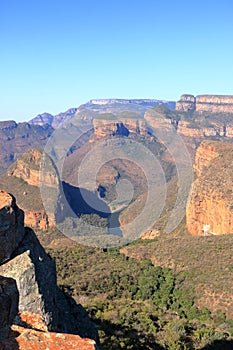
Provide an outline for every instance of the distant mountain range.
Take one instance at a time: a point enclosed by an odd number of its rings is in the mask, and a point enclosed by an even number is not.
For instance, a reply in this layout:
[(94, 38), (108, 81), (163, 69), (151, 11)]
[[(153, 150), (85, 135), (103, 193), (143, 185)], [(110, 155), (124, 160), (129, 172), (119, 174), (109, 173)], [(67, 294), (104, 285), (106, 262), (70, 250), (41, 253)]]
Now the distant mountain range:
[(41, 114), (39, 114), (35, 117), (29, 121), (29, 124), (36, 125), (42, 125), (40, 126), (47, 124), (55, 128), (59, 127), (64, 121), (68, 120), (74, 116), (77, 110), (77, 108), (71, 108), (64, 112), (62, 112), (54, 116), (49, 113), (45, 112)]
[(150, 109), (160, 104), (164, 104), (166, 106), (170, 109), (175, 109), (175, 102), (171, 101), (152, 99), (93, 99), (88, 102), (82, 105), (77, 108), (71, 108), (64, 112), (58, 114), (54, 116), (46, 112), (38, 115), (29, 121), (30, 124), (37, 125), (43, 125), (48, 124), (54, 128), (61, 126), (61, 124), (75, 116), (75, 114), (81, 115), (84, 110), (90, 110), (96, 113), (104, 113), (108, 112), (113, 113), (117, 110), (119, 112), (127, 110), (138, 112), (143, 115), (147, 109)]

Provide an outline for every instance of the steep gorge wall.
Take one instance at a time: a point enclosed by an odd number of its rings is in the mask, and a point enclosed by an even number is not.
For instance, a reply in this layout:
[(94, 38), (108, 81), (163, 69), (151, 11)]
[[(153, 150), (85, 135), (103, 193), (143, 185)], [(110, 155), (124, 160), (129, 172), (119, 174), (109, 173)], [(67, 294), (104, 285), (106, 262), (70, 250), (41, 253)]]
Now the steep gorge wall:
[(233, 194), (232, 190), (233, 176), (233, 145), (227, 143), (210, 141), (203, 141), (197, 151), (194, 168), (197, 176), (197, 178), (194, 182), (190, 194), (190, 196), (186, 211), (186, 220), (188, 231), (193, 235), (202, 235), (209, 234), (220, 235), (233, 233)]

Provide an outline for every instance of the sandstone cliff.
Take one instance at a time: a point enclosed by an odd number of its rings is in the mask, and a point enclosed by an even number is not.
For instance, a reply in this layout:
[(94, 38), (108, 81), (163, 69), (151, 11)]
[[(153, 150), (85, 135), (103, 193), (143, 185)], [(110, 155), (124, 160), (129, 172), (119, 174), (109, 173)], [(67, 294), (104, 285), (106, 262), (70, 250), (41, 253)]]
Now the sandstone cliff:
[(41, 199), (40, 187), (41, 183), (47, 189), (51, 196), (56, 195), (56, 191), (60, 184), (56, 170), (52, 162), (47, 162), (46, 170), (42, 172), (41, 169), (41, 165), (43, 160), (44, 154), (43, 150), (39, 149), (32, 149), (25, 153), (18, 158), (16, 162), (11, 165), (6, 173), (0, 176), (0, 185), (8, 191), (15, 195), (15, 197), (19, 198), (18, 203), (25, 213), (25, 224), (34, 228), (38, 228), (44, 230), (55, 226), (56, 221), (55, 216), (56, 209), (49, 211), (44, 209), (44, 206)]
[(181, 111), (186, 111), (184, 112), (196, 110), (198, 112), (222, 113), (233, 113), (233, 96), (231, 95), (200, 95), (196, 96), (185, 94), (180, 97), (180, 99), (176, 104), (176, 110)]
[(226, 143), (210, 141), (203, 141), (197, 151), (194, 168), (198, 177), (193, 184), (186, 212), (187, 227), (189, 232), (193, 235), (204, 235), (209, 234), (220, 235), (233, 233), (233, 201), (232, 190), (233, 174), (232, 170), (233, 150), (233, 145)]
[(233, 135), (233, 109), (231, 113), (212, 113), (205, 111), (196, 111), (196, 99), (191, 95), (183, 95), (177, 105), (176, 111), (171, 111), (165, 107), (159, 106), (147, 111), (145, 114), (145, 119), (149, 127), (152, 127), (152, 133), (158, 130), (162, 135), (163, 133), (165, 140), (169, 132), (175, 131), (179, 135), (180, 135), (189, 151), (192, 158), (194, 158), (197, 147), (204, 139), (224, 140), (224, 141), (228, 140), (232, 143)]
[(105, 137), (109, 137), (117, 135), (120, 136), (128, 136), (132, 134), (136, 134), (144, 136), (148, 134), (148, 129), (145, 121), (139, 114), (130, 112), (127, 112), (116, 115), (109, 113), (100, 114), (93, 120), (94, 132), (94, 136), (98, 138)]
[[(53, 349), (88, 349), (92, 350), (96, 349), (96, 341), (89, 339), (82, 339), (80, 335), (85, 337), (91, 329), (93, 338), (98, 339), (97, 333), (87, 316), (76, 304), (71, 307), (67, 300), (57, 286), (56, 281), (56, 274), (55, 263), (46, 253), (40, 244), (32, 230), (28, 229), (24, 229), (24, 223), (22, 219), (22, 213), (17, 206), (14, 197), (3, 191), (0, 192), (0, 227), (1, 231), (0, 240), (1, 253), (0, 262), (0, 349), (18, 349), (20, 350), (31, 349), (45, 350), (49, 348)], [(8, 246), (6, 243), (6, 236), (8, 239)]]

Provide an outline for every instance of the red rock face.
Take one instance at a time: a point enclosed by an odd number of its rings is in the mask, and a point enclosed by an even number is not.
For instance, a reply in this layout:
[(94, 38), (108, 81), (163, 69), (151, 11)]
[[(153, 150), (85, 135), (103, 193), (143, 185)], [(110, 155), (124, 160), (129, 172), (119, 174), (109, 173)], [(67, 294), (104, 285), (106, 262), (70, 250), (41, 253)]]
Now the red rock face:
[(232, 191), (233, 173), (232, 169), (233, 159), (233, 145), (221, 142), (205, 141), (198, 147), (194, 168), (198, 177), (193, 184), (186, 212), (186, 220), (188, 231), (193, 235), (204, 235), (209, 234), (220, 235), (233, 233), (233, 195)]
[(19, 313), (19, 317), (17, 317), (17, 326), (15, 323), (5, 334), (5, 338), (1, 340), (0, 346), (0, 350), (68, 350), (72, 349), (79, 350), (96, 350), (96, 344), (94, 340), (88, 339), (84, 339), (77, 335), (67, 334), (64, 333), (48, 332), (45, 330), (43, 322), (40, 316), (38, 315), (27, 312)]
[(42, 230), (47, 230), (48, 228), (52, 228), (56, 226), (54, 215), (50, 213), (42, 212), (40, 212), (26, 211), (25, 216), (25, 225), (28, 226)]
[(0, 344), (0, 350), (72, 350), (70, 349), (79, 350), (97, 350), (95, 341), (88, 339), (84, 339), (76, 335), (72, 335), (68, 334), (47, 332), (39, 331), (18, 326), (14, 325), (11, 330), (8, 334), (7, 338)]
[(48, 187), (54, 187), (58, 185), (59, 180), (56, 172), (52, 165), (50, 167), (47, 171), (43, 173), (43, 179), (40, 168), (43, 157), (43, 150), (33, 149), (22, 155), (17, 161), (16, 161), (14, 165), (10, 167), (7, 173), (8, 176), (13, 176), (22, 179), (30, 185), (39, 187), (41, 182)]
[(207, 168), (212, 160), (220, 155), (219, 154), (217, 151), (217, 148), (215, 144), (211, 141), (212, 142), (206, 142), (208, 141), (204, 142), (198, 147), (196, 154), (194, 168), (195, 173), (196, 171), (197, 176), (200, 176), (205, 168)]

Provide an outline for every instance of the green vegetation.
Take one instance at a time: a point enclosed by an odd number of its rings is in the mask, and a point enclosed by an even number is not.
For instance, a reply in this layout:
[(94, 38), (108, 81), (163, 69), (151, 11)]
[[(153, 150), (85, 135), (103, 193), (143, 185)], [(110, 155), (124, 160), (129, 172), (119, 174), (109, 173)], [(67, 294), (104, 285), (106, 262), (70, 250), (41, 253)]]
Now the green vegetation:
[(170, 350), (193, 349), (200, 349), (216, 341), (223, 341), (231, 339), (233, 334), (233, 321), (227, 320), (223, 311), (213, 314), (206, 308), (198, 309), (195, 305), (195, 298), (192, 288), (183, 288), (181, 279), (168, 268), (154, 267), (149, 260), (138, 261), (124, 256), (116, 249), (103, 250), (75, 245), (74, 247), (55, 250), (50, 249), (49, 253), (56, 261), (58, 277), (58, 282), (61, 288), (75, 299), (77, 303), (82, 303), (98, 327), (103, 350), (113, 350), (124, 349), (137, 350), (166, 349)]

